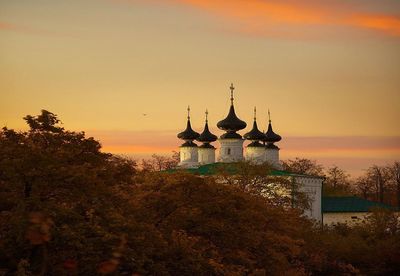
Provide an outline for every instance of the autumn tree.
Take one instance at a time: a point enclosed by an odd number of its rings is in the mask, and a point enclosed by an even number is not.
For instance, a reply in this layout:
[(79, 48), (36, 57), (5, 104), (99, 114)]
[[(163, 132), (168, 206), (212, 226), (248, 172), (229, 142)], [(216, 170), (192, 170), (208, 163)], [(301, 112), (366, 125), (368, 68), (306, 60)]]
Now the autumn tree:
[(395, 194), (398, 209), (400, 210), (400, 163), (398, 160), (391, 165), (388, 166), (389, 177), (389, 181)]
[(0, 231), (1, 235), (0, 250), (0, 263), (12, 268), (24, 263), (32, 273), (43, 275), (59, 275), (63, 270), (63, 262), (71, 264), (79, 260), (81, 271), (93, 274), (97, 265), (119, 242), (120, 237), (125, 233), (118, 221), (123, 219), (120, 210), (130, 209), (124, 206), (124, 196), (129, 190), (136, 173), (135, 163), (100, 151), (101, 144), (92, 138), (86, 138), (84, 133), (67, 131), (60, 127), (58, 116), (44, 109), (39, 116), (26, 116), (25, 119), (30, 127), (29, 131), (15, 131), (4, 127), (0, 132), (0, 193)]
[(179, 153), (175, 151), (174, 150), (172, 156), (164, 156), (156, 154), (153, 154), (150, 159), (142, 159), (141, 163), (141, 167), (143, 171), (150, 172), (159, 172), (165, 170), (173, 169), (176, 168), (179, 162)]
[[(307, 238), (306, 242), (314, 252), (319, 250), (323, 251), (323, 258), (327, 257), (331, 260), (340, 259), (345, 263), (350, 264), (358, 271), (353, 275), (397, 275), (400, 270), (400, 217), (396, 213), (389, 210), (375, 209), (364, 221), (350, 227), (345, 224), (332, 225), (328, 227), (326, 226), (323, 231), (315, 232), (313, 237)], [(329, 275), (334, 275), (330, 271)]]
[(325, 174), (324, 191), (324, 195), (346, 195), (351, 194), (352, 190), (350, 179), (350, 175), (348, 174), (342, 169), (335, 165), (333, 165), (326, 170)]
[(373, 165), (369, 168), (363, 176), (359, 177), (356, 183), (357, 189), (362, 192), (363, 197), (381, 202), (386, 202), (386, 198), (390, 192), (390, 182), (392, 174), (391, 173), (390, 168), (382, 166)]
[(277, 176), (273, 174), (274, 169), (268, 162), (259, 164), (247, 161), (243, 161), (229, 164), (222, 164), (218, 166), (215, 175), (216, 179), (229, 185), (238, 187), (242, 191), (255, 195), (263, 196), (268, 201), (272, 204), (279, 206), (290, 207), (296, 207), (303, 210), (309, 206), (309, 200), (306, 195), (306, 194), (301, 191), (300, 187), (295, 178), (288, 176)]
[(0, 270), (7, 275), (230, 275), (354, 275), (360, 272), (367, 274), (393, 275), (398, 270), (399, 232), (397, 221), (391, 215), (374, 217), (372, 224), (354, 230), (348, 228), (322, 229), (313, 225), (297, 208), (288, 208), (283, 204), (277, 204), (269, 190), (269, 185), (279, 183), (269, 174), (270, 168), (265, 165), (240, 164), (230, 186), (213, 177), (201, 177), (179, 171), (175, 173), (138, 171), (134, 162), (102, 152), (100, 143), (81, 132), (70, 132), (61, 127), (57, 115), (43, 110), (39, 116), (25, 116), (30, 131), (20, 131), (4, 128), (0, 131), (0, 233)]
[[(314, 258), (313, 254), (305, 243), (305, 237), (313, 235), (314, 229), (311, 222), (302, 216), (298, 209), (287, 209), (273, 204), (263, 196), (249, 193), (236, 185), (229, 185), (218, 182), (215, 178), (206, 178), (179, 172), (172, 174), (154, 174), (152, 179), (148, 179), (147, 185), (137, 185), (131, 202), (136, 208), (134, 212), (137, 221), (142, 221), (154, 227), (153, 231), (159, 232), (158, 236), (169, 248), (158, 249), (157, 264), (146, 268), (148, 274), (157, 275), (161, 274), (176, 275), (277, 275), (285, 274), (296, 275), (305, 275), (319, 271), (321, 266), (333, 273), (344, 273), (352, 270), (351, 266), (347, 267), (337, 259), (321, 262), (325, 255)], [(156, 246), (152, 244), (150, 248)]]
[(371, 180), (365, 175), (358, 177), (355, 182), (356, 191), (365, 199), (369, 199), (370, 196), (373, 190), (373, 184)]
[(282, 162), (283, 169), (294, 173), (311, 175), (320, 176), (324, 176), (323, 170), (323, 166), (319, 164), (314, 160), (312, 160), (304, 158), (300, 158), (296, 157), (295, 159), (290, 159)]

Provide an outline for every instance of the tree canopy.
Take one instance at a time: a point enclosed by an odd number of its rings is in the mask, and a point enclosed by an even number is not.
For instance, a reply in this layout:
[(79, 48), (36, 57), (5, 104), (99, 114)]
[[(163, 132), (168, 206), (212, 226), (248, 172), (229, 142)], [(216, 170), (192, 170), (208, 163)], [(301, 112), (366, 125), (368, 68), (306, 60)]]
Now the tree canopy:
[(157, 159), (150, 169), (139, 170), (133, 161), (102, 152), (100, 143), (83, 132), (70, 132), (61, 127), (57, 115), (44, 110), (39, 116), (25, 116), (30, 129), (26, 132), (3, 128), (0, 132), (0, 270), (8, 275), (250, 275), (338, 275), (394, 273), (398, 269), (399, 235), (399, 226), (392, 214), (372, 216), (367, 223), (353, 230), (344, 226), (322, 229), (301, 215), (301, 210), (285, 205), (285, 200), (272, 200), (264, 194), (268, 190), (263, 183), (265, 175), (258, 172), (265, 167), (245, 164), (236, 179), (237, 185), (180, 172), (172, 174), (157, 171), (160, 167)]

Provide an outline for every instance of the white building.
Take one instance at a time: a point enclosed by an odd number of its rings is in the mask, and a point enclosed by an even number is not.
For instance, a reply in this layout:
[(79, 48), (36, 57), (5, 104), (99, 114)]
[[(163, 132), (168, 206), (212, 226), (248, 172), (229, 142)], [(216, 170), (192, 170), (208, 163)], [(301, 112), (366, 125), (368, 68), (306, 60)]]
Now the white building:
[[(300, 189), (307, 194), (310, 200), (310, 209), (305, 212), (306, 215), (318, 221), (322, 221), (322, 207), (321, 203), (323, 178), (317, 176), (313, 176), (294, 174), (282, 171), (279, 158), (279, 147), (274, 144), (278, 142), (283, 138), (273, 131), (270, 117), (269, 119), (268, 129), (265, 134), (259, 130), (257, 125), (256, 110), (254, 108), (254, 120), (252, 129), (243, 136), (237, 132), (246, 128), (248, 124), (238, 118), (235, 112), (234, 103), (234, 88), (232, 84), (230, 88), (231, 96), (231, 105), (227, 117), (219, 122), (218, 121), (217, 127), (225, 132), (217, 139), (220, 144), (218, 162), (215, 162), (215, 148), (211, 143), (216, 141), (217, 137), (209, 131), (207, 114), (206, 110), (206, 119), (203, 132), (200, 134), (192, 129), (190, 121), (190, 110), (188, 107), (187, 128), (177, 136), (186, 142), (180, 146), (180, 160), (179, 167), (195, 169), (201, 174), (215, 164), (239, 162), (244, 160), (256, 163), (254, 164), (268, 163), (275, 169), (275, 173), (284, 177), (290, 177), (300, 185)], [(245, 140), (251, 141), (245, 149), (243, 146)], [(204, 143), (199, 147), (195, 144), (194, 139), (202, 143)]]
[(378, 209), (395, 210), (392, 206), (386, 204), (365, 199), (355, 196), (344, 196), (340, 197), (323, 197), (323, 205), (322, 209), (323, 213), (323, 222), (325, 225), (329, 225), (346, 224), (351, 226), (360, 223), (366, 219), (371, 213), (374, 209)]

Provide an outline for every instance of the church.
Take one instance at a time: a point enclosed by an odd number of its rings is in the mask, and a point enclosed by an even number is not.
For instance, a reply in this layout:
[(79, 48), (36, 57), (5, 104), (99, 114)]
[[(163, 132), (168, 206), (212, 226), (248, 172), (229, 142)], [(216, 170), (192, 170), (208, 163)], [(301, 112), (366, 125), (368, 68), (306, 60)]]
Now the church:
[[(256, 107), (254, 110), (254, 119), (252, 129), (242, 136), (239, 132), (247, 127), (247, 123), (238, 118), (235, 112), (234, 103), (234, 85), (230, 85), (231, 103), (228, 114), (225, 119), (218, 122), (217, 127), (225, 132), (219, 138), (210, 132), (208, 124), (208, 112), (206, 111), (205, 125), (202, 134), (193, 130), (190, 119), (190, 109), (188, 106), (187, 122), (186, 129), (176, 136), (185, 142), (180, 146), (180, 160), (179, 167), (187, 169), (192, 172), (202, 175), (209, 175), (213, 173), (213, 167), (220, 164), (247, 161), (257, 164), (268, 162), (274, 169), (271, 174), (287, 178), (298, 183), (302, 192), (306, 193), (310, 201), (310, 208), (305, 211), (305, 215), (322, 223), (322, 187), (324, 178), (317, 176), (297, 174), (283, 171), (280, 163), (279, 154), (280, 148), (275, 144), (281, 141), (282, 137), (273, 131), (271, 119), (269, 113), (269, 119), (268, 130), (264, 133), (258, 129), (256, 114)], [(219, 150), (218, 159), (216, 159), (216, 148), (211, 144), (218, 141), (219, 145)], [(250, 143), (244, 147), (244, 143), (246, 140)], [(202, 143), (198, 146), (195, 141)]]

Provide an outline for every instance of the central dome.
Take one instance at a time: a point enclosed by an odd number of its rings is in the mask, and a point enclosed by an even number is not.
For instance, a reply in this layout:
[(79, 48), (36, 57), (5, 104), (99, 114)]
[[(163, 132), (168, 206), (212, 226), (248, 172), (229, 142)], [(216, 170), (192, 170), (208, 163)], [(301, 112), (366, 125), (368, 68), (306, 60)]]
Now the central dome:
[(217, 123), (217, 127), (222, 130), (224, 130), (231, 133), (234, 132), (244, 129), (247, 125), (245, 121), (240, 120), (235, 113), (235, 111), (233, 101), (234, 101), (233, 94), (235, 88), (234, 87), (232, 83), (230, 87), (231, 93), (231, 104), (229, 112), (226, 118), (222, 120)]
[(229, 113), (228, 113), (227, 117), (219, 122), (218, 121), (217, 127), (222, 130), (229, 131), (238, 131), (243, 129), (246, 128), (247, 124), (243, 121), (239, 119), (235, 113), (235, 110), (233, 104), (230, 107)]

